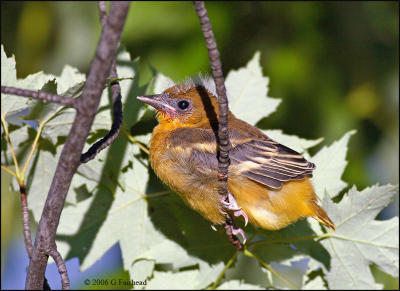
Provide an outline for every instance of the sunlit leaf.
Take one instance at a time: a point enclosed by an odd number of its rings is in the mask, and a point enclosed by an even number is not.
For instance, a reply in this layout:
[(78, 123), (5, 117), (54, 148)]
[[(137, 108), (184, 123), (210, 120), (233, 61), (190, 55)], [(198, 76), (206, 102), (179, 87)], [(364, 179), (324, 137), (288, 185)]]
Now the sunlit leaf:
[[(52, 78), (52, 77), (41, 72), (31, 75), (30, 75), (23, 79), (17, 79), (16, 77), (15, 60), (14, 56), (7, 58), (4, 50), (4, 46), (1, 44), (1, 86), (8, 86), (17, 87), (23, 89), (27, 89), (36, 91), (40, 89), (46, 82)], [(31, 101), (27, 98), (14, 95), (10, 95), (1, 93), (1, 114), (2, 118), (7, 119), (7, 115), (10, 115), (14, 113), (18, 113), (26, 109)]]
[(226, 289), (233, 290), (264, 290), (266, 289), (259, 286), (246, 283), (242, 283), (241, 281), (237, 280), (233, 280), (225, 282), (218, 287), (217, 290), (228, 290)]
[(317, 145), (322, 142), (323, 138), (321, 138), (314, 140), (309, 140), (298, 137), (294, 135), (288, 135), (283, 133), (282, 130), (263, 130), (263, 131), (267, 136), (280, 143), (300, 153), (302, 153), (309, 148), (313, 147)]
[(240, 119), (242, 119), (253, 125), (262, 118), (267, 116), (274, 112), (281, 101), (281, 99), (267, 97), (269, 79), (263, 76), (262, 69), (260, 65), (260, 52), (256, 52), (254, 56), (248, 63), (246, 67), (230, 71), (226, 78), (226, 88), (229, 101), (230, 110)]
[(347, 164), (346, 157), (348, 143), (350, 138), (357, 131), (353, 130), (348, 132), (339, 140), (329, 146), (325, 146), (309, 160), (316, 164), (316, 169), (313, 173), (312, 181), (317, 195), (322, 196), (326, 190), (330, 197), (336, 196), (348, 184), (341, 180), (341, 177)]
[(333, 289), (375, 289), (376, 285), (369, 266), (372, 263), (376, 264), (381, 270), (395, 277), (398, 276), (399, 268), (399, 220), (397, 216), (390, 219), (381, 221), (375, 219), (379, 212), (390, 203), (394, 195), (398, 195), (398, 186), (387, 185), (385, 186), (375, 186), (359, 191), (354, 187), (348, 192), (337, 205), (325, 196), (322, 205), (336, 225), (336, 231), (331, 234), (328, 239), (321, 241), (331, 256), (331, 263), (330, 268), (326, 270), (329, 287)]

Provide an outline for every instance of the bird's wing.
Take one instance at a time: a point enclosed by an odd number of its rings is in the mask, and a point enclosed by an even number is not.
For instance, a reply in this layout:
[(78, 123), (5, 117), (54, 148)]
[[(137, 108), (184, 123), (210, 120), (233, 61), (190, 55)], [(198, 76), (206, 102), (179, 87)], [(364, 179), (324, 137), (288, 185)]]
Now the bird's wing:
[[(314, 164), (306, 160), (302, 155), (291, 149), (273, 140), (254, 128), (249, 131), (239, 133), (231, 130), (230, 139), (232, 144), (232, 148), (229, 154), (231, 161), (231, 166), (229, 171), (233, 173), (243, 175), (252, 180), (275, 189), (281, 188), (284, 182), (295, 180), (301, 180), (310, 175), (315, 168)], [(218, 163), (217, 159), (215, 134), (211, 129), (195, 128), (181, 128), (173, 131), (170, 141), (175, 148), (180, 148), (179, 152), (181, 155), (186, 151), (187, 162), (195, 164), (198, 170), (207, 168), (207, 170), (216, 171)]]
[(236, 166), (240, 173), (250, 179), (275, 189), (280, 189), (284, 182), (295, 180), (301, 180), (310, 175), (315, 168), (314, 164), (306, 160), (302, 155), (291, 149), (283, 145), (276, 142), (264, 135), (252, 138), (242, 143), (235, 144), (230, 153), (230, 157), (232, 166)]

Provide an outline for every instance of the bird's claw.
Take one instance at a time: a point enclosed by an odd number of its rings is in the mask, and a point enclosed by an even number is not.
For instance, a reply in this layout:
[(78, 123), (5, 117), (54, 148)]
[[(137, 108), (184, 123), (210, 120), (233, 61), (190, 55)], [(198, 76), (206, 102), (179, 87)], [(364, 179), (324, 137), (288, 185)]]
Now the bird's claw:
[(217, 230), (214, 224), (211, 224), (211, 228), (215, 231), (217, 231)]
[(229, 210), (232, 210), (234, 215), (237, 217), (242, 216), (244, 216), (243, 217), (245, 221), (245, 226), (247, 226), (248, 220), (248, 218), (246, 212), (242, 210), (242, 208), (238, 206), (237, 202), (233, 195), (229, 192), (228, 191), (227, 199), (229, 201), (225, 201), (226, 199), (225, 197), (221, 199), (221, 202), (224, 207)]
[(240, 209), (238, 210), (237, 210), (233, 212), (234, 216), (238, 217), (243, 216), (243, 217), (245, 221), (245, 226), (247, 226), (248, 222), (248, 218), (246, 212), (244, 210)]
[(235, 210), (240, 210), (241, 208), (234, 204), (230, 202), (226, 202), (223, 198), (223, 200), (221, 200), (222, 205), (223, 203), (224, 208), (229, 209), (227, 210), (232, 210), (237, 211)]
[(227, 197), (223, 197), (221, 200), (221, 202), (226, 209), (230, 210), (234, 210), (234, 211), (242, 209), (238, 206), (237, 202), (234, 197), (229, 191)]
[(232, 226), (232, 232), (236, 237), (239, 233), (242, 236), (243, 240), (243, 244), (245, 244), (247, 239), (244, 231), (240, 228), (233, 228)]

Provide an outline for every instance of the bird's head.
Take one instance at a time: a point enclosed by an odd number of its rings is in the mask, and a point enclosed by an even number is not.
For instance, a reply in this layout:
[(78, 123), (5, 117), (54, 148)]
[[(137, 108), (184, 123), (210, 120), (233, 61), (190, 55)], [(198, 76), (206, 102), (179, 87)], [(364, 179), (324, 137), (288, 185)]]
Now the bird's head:
[(215, 91), (206, 88), (206, 85), (196, 83), (193, 81), (192, 81), (172, 86), (160, 94), (144, 96), (137, 96), (138, 99), (152, 106), (158, 111), (157, 116), (160, 124), (168, 125), (172, 127), (214, 127), (218, 121), (218, 105), (217, 98), (209, 91)]

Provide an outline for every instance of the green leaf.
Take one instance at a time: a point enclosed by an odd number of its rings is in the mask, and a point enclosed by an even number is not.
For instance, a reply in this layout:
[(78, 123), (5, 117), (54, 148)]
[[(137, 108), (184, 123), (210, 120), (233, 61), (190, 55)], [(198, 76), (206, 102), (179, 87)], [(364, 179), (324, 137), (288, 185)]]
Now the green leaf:
[(38, 150), (35, 155), (28, 168), (28, 174), (29, 172), (27, 190), (28, 196), (27, 196), (29, 208), (32, 212), (35, 220), (38, 222), (40, 219), (46, 199), (55, 171), (58, 160), (61, 152), (61, 148), (58, 148), (57, 152), (54, 156), (51, 152), (43, 150)]
[(319, 276), (318, 276), (311, 280), (304, 285), (303, 288), (305, 290), (325, 290), (327, 289), (321, 277)]
[(274, 140), (300, 153), (304, 153), (307, 149), (315, 146), (322, 142), (323, 138), (315, 139), (317, 140), (310, 140), (304, 139), (294, 135), (287, 135), (282, 132), (282, 130), (262, 130), (265, 134)]
[[(20, 127), (20, 126), (10, 132), (10, 138), (17, 156), (17, 160), (20, 161), (24, 159), (30, 150), (31, 148), (32, 139), (29, 135), (28, 127), (26, 126)], [(11, 152), (10, 148), (8, 143), (4, 142), (4, 146), (2, 145), (1, 150), (3, 154), (1, 158), (1, 162), (7, 167), (13, 164)], [(3, 134), (3, 138), (5, 138), (5, 134)]]
[[(17, 79), (16, 77), (15, 60), (14, 56), (7, 58), (4, 50), (4, 46), (1, 44), (1, 82), (2, 86), (10, 86), (24, 89), (35, 90), (39, 90), (47, 81), (51, 79), (51, 75), (47, 75), (42, 72), (27, 76), (25, 79)], [(8, 121), (7, 116), (13, 114), (17, 114), (24, 110), (28, 107), (29, 99), (25, 97), (20, 97), (20, 96), (4, 94), (2, 92), (1, 97), (1, 116)]]
[(245, 283), (239, 280), (232, 280), (230, 281), (225, 282), (218, 287), (217, 290), (228, 290), (226, 289), (235, 290), (264, 290), (266, 289), (259, 286), (251, 284)]
[[(45, 148), (44, 139), (41, 139), (41, 144), (39, 148), (36, 152), (28, 168), (28, 179), (27, 188), (29, 209), (32, 211), (34, 219), (38, 222), (42, 213), (43, 209), (56, 169), (57, 164), (61, 154), (62, 148), (61, 146), (55, 147), (49, 140), (46, 144), (50, 147), (47, 149)], [(66, 199), (66, 204), (76, 204), (78, 201), (77, 195), (81, 195), (80, 190), (83, 186), (90, 191), (86, 194), (91, 194), (95, 188), (99, 183), (100, 178), (96, 179), (90, 177), (87, 173), (96, 166), (101, 168), (102, 164), (94, 162), (90, 164), (84, 164), (79, 167), (78, 172), (73, 178)], [(68, 222), (77, 221), (73, 219)]]
[[(124, 268), (128, 271), (133, 261), (138, 257), (134, 255), (136, 249), (146, 248), (148, 239), (152, 240), (156, 234), (155, 230), (143, 229), (147, 216), (147, 210), (145, 198), (145, 191), (148, 178), (148, 174), (147, 161), (143, 164), (136, 160), (131, 158), (136, 153), (132, 152), (124, 156), (128, 159), (132, 161), (132, 168), (129, 172), (130, 179), (126, 186), (127, 188), (125, 192), (118, 188), (115, 194), (115, 198), (104, 222), (101, 226), (92, 246), (80, 267), (84, 270), (90, 266), (96, 261), (112, 246), (119, 241), (124, 257)], [(125, 159), (123, 165), (129, 162)]]
[(281, 101), (281, 99), (267, 97), (269, 79), (263, 76), (260, 64), (260, 52), (256, 52), (253, 58), (248, 63), (246, 67), (230, 71), (226, 78), (226, 88), (229, 101), (230, 110), (234, 113), (237, 118), (242, 119), (253, 125), (257, 123), (260, 119), (269, 115), (274, 112)]
[(81, 86), (82, 82), (86, 80), (85, 74), (81, 73), (80, 73), (78, 69), (70, 66), (69, 65), (65, 65), (62, 71), (60, 76), (53, 76), (57, 81), (57, 94), (64, 95), (62, 96), (67, 95), (66, 92), (75, 86)]
[(275, 276), (275, 274), (272, 275), (272, 280), (274, 288), (285, 288), (292, 287), (286, 282), (288, 281), (294, 286), (298, 289), (302, 289), (303, 285), (304, 278), (307, 270), (308, 259), (302, 259), (298, 261), (294, 260), (289, 262), (280, 264), (281, 263), (270, 263), (270, 267), (274, 269), (279, 275), (285, 279), (285, 280), (279, 277)]
[[(27, 120), (33, 120), (37, 121), (39, 125), (43, 124), (42, 136), (47, 139), (51, 140), (52, 144), (56, 144), (58, 136), (67, 136), (71, 127), (75, 114), (75, 109), (53, 103), (45, 103), (40, 100), (32, 100), (29, 104), (31, 113), (24, 118)], [(49, 92), (58, 94), (69, 93), (65, 95), (73, 94), (77, 90), (82, 87), (85, 78), (84, 74), (79, 73), (77, 69), (67, 65), (64, 68), (60, 76), (52, 76), (57, 85), (57, 92)]]
[(153, 90), (154, 94), (159, 94), (170, 87), (175, 85), (174, 81), (170, 78), (158, 72), (154, 80), (154, 86)]
[(315, 164), (316, 168), (313, 174), (312, 181), (317, 195), (321, 197), (326, 190), (330, 197), (336, 196), (348, 184), (341, 180), (341, 177), (347, 164), (346, 157), (347, 149), (347, 145), (351, 136), (357, 132), (353, 130), (346, 133), (340, 140), (336, 141), (331, 146), (325, 146), (309, 160)]
[(131, 268), (130, 269), (131, 278), (134, 280), (144, 280), (152, 273), (155, 266), (155, 261), (153, 260), (141, 260), (136, 262), (135, 262)]
[(4, 85), (13, 86), (17, 83), (16, 70), (15, 68), (16, 64), (14, 55), (11, 56), (13, 57), (7, 58), (6, 54), (4, 50), (4, 46), (2, 44), (1, 46), (1, 84)]
[[(269, 272), (266, 274), (260, 264), (256, 260), (244, 255), (241, 252), (237, 257), (235, 265), (226, 271), (225, 279), (229, 282), (230, 281), (242, 281), (247, 284), (263, 287), (264, 289), (272, 286), (272, 277)], [(218, 289), (222, 289), (223, 284)], [(271, 250), (272, 253), (275, 250)]]
[(168, 289), (180, 290), (181, 289), (185, 290), (192, 289), (201, 289), (198, 285), (197, 279), (198, 271), (194, 270), (188, 271), (175, 273), (171, 272), (154, 272), (154, 278), (148, 282), (146, 289), (154, 290), (155, 289), (165, 289), (168, 285)]
[(322, 206), (329, 214), (332, 220), (336, 225), (336, 231), (329, 234), (327, 239), (322, 241), (322, 243), (329, 253), (331, 257), (330, 268), (326, 269), (328, 283), (331, 289), (375, 289), (376, 285), (369, 266), (372, 263), (376, 264), (381, 270), (397, 278), (399, 271), (399, 220), (397, 216), (390, 219), (381, 221), (375, 219), (379, 212), (390, 203), (394, 195), (398, 195), (398, 186), (387, 185), (385, 186), (375, 186), (359, 191), (354, 187), (348, 192), (338, 204), (336, 204), (326, 197), (323, 201)]

